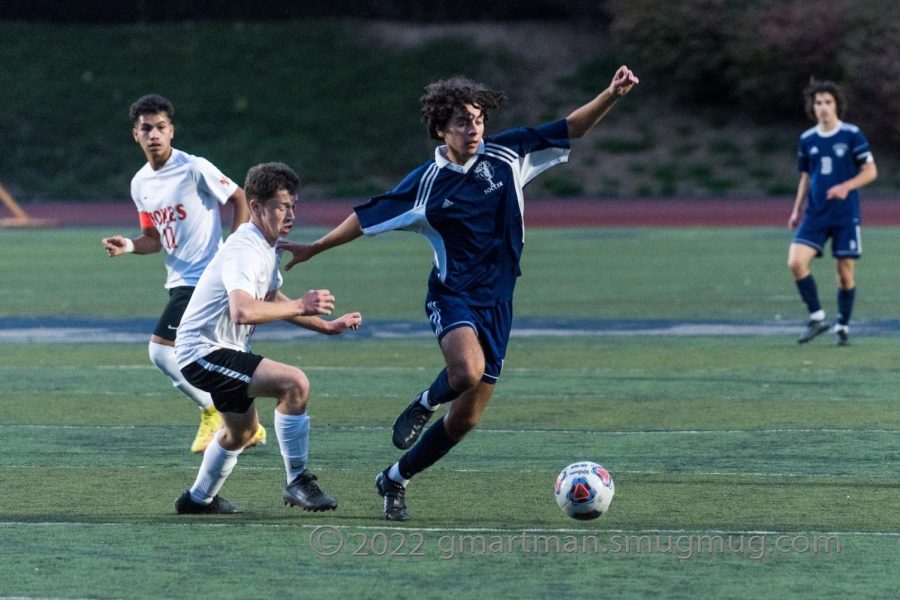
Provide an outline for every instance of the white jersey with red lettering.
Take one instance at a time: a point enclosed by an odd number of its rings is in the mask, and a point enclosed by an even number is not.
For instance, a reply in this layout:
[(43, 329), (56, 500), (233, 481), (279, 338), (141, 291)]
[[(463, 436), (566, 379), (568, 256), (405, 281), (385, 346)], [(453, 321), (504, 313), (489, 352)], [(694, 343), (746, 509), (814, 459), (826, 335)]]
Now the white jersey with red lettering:
[(131, 180), (131, 196), (139, 212), (141, 228), (153, 227), (158, 231), (166, 256), (167, 277), (165, 287), (194, 286), (222, 243), (222, 234), (219, 208), (239, 187), (206, 159), (188, 154), (173, 148), (169, 159), (161, 169), (154, 171), (148, 162)]

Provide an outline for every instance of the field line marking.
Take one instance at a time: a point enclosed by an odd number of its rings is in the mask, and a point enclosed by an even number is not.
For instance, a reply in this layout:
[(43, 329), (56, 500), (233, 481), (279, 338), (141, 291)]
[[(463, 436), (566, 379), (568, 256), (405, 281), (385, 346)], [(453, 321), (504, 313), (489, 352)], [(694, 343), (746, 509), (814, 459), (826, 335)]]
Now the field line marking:
[[(601, 430), (589, 429), (531, 429), (475, 428), (474, 433), (510, 435), (521, 434), (561, 434), (565, 435), (584, 434), (619, 436), (650, 435), (683, 435), (687, 436), (723, 434), (727, 435), (746, 434), (793, 434), (814, 433), (837, 434), (895, 434), (900, 433), (900, 429), (866, 428), (799, 428), (729, 429), (724, 430), (708, 429)], [(0, 429), (17, 429), (110, 430), (133, 430), (180, 427), (196, 427), (192, 424), (160, 425), (70, 425), (42, 424), (0, 424)], [(317, 431), (367, 431), (380, 432), (390, 429), (386, 426), (355, 425), (317, 425)]]
[(568, 528), (490, 528), (415, 527), (351, 525), (337, 525), (329, 523), (310, 524), (306, 523), (287, 524), (279, 523), (250, 523), (240, 522), (226, 523), (222, 522), (208, 523), (196, 521), (181, 523), (114, 522), (57, 521), (43, 522), (17, 521), (0, 521), (0, 527), (57, 527), (72, 526), (95, 527), (133, 527), (137, 525), (145, 525), (149, 527), (206, 527), (286, 528), (315, 529), (322, 527), (351, 530), (358, 529), (362, 530), (411, 532), (488, 533), (567, 533), (587, 535), (616, 534), (667, 534), (694, 535), (698, 534), (737, 535), (785, 535), (794, 534), (839, 535), (866, 537), (900, 537), (900, 532), (886, 531), (830, 531), (808, 530), (739, 530), (717, 529), (590, 529)]
[[(815, 478), (837, 479), (841, 475), (835, 475), (833, 471), (822, 473), (719, 471), (676, 471), (620, 469), (612, 469), (618, 475), (627, 475), (670, 476), (674, 478), (688, 476), (713, 477), (749, 477), (770, 479)], [(0, 465), (0, 471), (5, 470), (21, 471), (35, 469), (48, 469), (70, 471), (106, 469), (153, 470), (170, 470), (190, 472), (196, 472), (197, 465), (141, 465), (99, 464), (70, 465), (14, 464)], [(283, 472), (283, 467), (279, 465), (269, 466), (242, 464), (239, 468), (245, 472)], [(445, 470), (451, 473), (469, 473), (486, 475), (497, 472), (501, 469), (490, 470), (459, 467)], [(857, 483), (864, 486), (881, 480), (892, 481), (890, 474), (878, 475), (869, 475), (861, 476), (865, 483)], [(343, 467), (328, 467), (328, 461), (321, 461), (321, 466), (329, 472), (340, 473), (353, 473), (355, 469)], [(543, 469), (518, 468), (516, 472), (525, 474), (544, 473)]]

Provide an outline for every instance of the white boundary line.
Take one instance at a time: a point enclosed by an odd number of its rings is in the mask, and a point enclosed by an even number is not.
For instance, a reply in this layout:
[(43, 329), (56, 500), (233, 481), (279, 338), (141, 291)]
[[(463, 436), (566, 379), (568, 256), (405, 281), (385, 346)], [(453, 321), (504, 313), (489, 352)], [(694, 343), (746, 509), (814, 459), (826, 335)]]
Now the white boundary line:
[(337, 525), (330, 523), (294, 523), (224, 522), (204, 522), (197, 520), (181, 523), (133, 521), (135, 522), (100, 522), (66, 521), (37, 522), (23, 521), (0, 521), (0, 527), (126, 527), (130, 528), (143, 525), (150, 527), (205, 527), (218, 528), (231, 527), (287, 529), (316, 529), (324, 527), (345, 530), (393, 531), (411, 533), (415, 532), (484, 533), (511, 534), (516, 533), (566, 533), (588, 535), (617, 534), (667, 534), (694, 535), (698, 534), (733, 535), (783, 535), (800, 534), (869, 537), (900, 537), (900, 532), (882, 531), (830, 531), (808, 530), (739, 530), (717, 529), (616, 529), (594, 528), (464, 528), (442, 527), (414, 527), (355, 525)]
[[(583, 434), (618, 436), (664, 435), (689, 436), (704, 435), (773, 434), (887, 434), (893, 435), (900, 433), (900, 429), (848, 428), (777, 428), (755, 429), (729, 429), (725, 430), (703, 429), (682, 430), (678, 429), (628, 430), (558, 429), (536, 429), (526, 428), (518, 429), (476, 428), (473, 433), (510, 435), (525, 434), (560, 434), (564, 435)], [(195, 427), (191, 424), (179, 425), (66, 425), (44, 424), (0, 424), (0, 429), (21, 429), (48, 430), (52, 429), (73, 430), (123, 430), (170, 429), (174, 427)], [(317, 431), (345, 432), (346, 431), (379, 432), (388, 430), (388, 426), (317, 425)]]

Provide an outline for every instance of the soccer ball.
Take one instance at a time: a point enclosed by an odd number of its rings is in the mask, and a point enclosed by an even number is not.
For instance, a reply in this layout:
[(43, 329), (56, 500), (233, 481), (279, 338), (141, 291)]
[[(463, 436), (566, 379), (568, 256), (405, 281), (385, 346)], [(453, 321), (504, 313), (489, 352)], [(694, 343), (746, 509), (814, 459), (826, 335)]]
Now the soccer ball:
[(591, 520), (599, 517), (608, 510), (614, 496), (615, 486), (610, 474), (605, 468), (598, 464), (586, 461), (581, 461), (569, 465), (562, 470), (556, 479), (555, 488), (555, 495), (557, 503), (562, 510), (570, 517), (581, 520)]

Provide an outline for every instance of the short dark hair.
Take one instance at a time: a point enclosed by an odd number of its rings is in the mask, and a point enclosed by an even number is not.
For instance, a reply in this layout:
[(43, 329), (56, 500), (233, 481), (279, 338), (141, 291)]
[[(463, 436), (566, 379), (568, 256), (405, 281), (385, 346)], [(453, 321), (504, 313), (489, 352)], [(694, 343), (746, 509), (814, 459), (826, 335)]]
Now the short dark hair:
[(300, 186), (300, 178), (288, 165), (278, 162), (257, 164), (249, 169), (245, 180), (244, 189), (247, 199), (257, 199), (257, 201), (264, 202), (272, 198), (282, 189), (288, 192), (292, 197), (296, 196)]
[(150, 114), (165, 113), (168, 115), (170, 121), (173, 121), (175, 112), (173, 104), (163, 96), (156, 94), (149, 94), (140, 98), (130, 106), (130, 116), (132, 124), (141, 116)]
[(470, 104), (480, 108), (486, 121), (488, 117), (488, 111), (498, 108), (506, 98), (505, 94), (501, 91), (491, 90), (482, 84), (461, 76), (452, 77), (433, 82), (425, 87), (425, 93), (420, 99), (422, 107), (422, 117), (431, 139), (440, 139), (437, 132), (444, 129), (454, 116), (465, 110), (465, 105)]
[(815, 96), (818, 94), (828, 93), (834, 98), (836, 106), (837, 117), (842, 119), (846, 109), (846, 99), (842, 90), (836, 83), (827, 80), (819, 81), (811, 78), (809, 84), (805, 89), (803, 93), (805, 100), (805, 109), (807, 114), (811, 119), (816, 120), (814, 109)]

